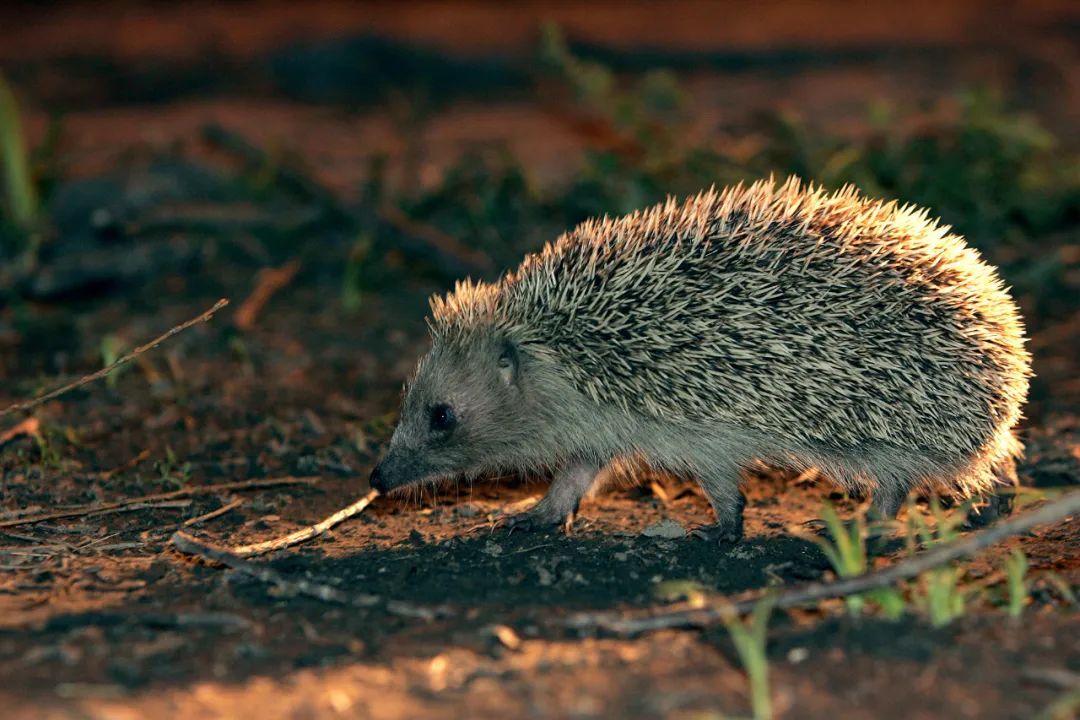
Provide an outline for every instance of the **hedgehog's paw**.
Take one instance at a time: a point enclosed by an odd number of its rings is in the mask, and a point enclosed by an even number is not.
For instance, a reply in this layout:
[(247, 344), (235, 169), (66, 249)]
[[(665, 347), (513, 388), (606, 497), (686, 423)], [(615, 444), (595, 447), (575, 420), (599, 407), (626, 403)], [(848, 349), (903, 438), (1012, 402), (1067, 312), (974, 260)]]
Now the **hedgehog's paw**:
[(987, 526), (1011, 514), (1014, 502), (1014, 495), (1007, 490), (992, 493), (976, 502), (968, 511), (965, 524), (967, 528), (978, 529)]
[(691, 535), (701, 540), (724, 547), (732, 546), (741, 541), (743, 534), (742, 524), (726, 523), (717, 523), (712, 525), (701, 526), (690, 531)]
[(573, 513), (564, 513), (559, 509), (542, 501), (529, 510), (509, 517), (506, 521), (505, 525), (510, 532), (519, 531), (530, 532), (554, 530), (572, 521)]

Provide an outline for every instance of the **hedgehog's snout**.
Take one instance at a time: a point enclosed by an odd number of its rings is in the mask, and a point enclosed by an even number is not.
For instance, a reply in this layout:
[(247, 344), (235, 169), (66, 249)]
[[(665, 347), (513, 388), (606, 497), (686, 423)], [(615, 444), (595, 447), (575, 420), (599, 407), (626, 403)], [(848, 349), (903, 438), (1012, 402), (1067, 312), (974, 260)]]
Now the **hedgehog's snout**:
[(383, 494), (388, 493), (396, 489), (410, 484), (414, 481), (408, 468), (402, 468), (393, 462), (393, 458), (387, 455), (373, 468), (369, 480), (369, 486)]
[(397, 449), (392, 446), (386, 451), (372, 470), (369, 479), (369, 483), (371, 488), (385, 494), (400, 488), (423, 481), (430, 473), (430, 468), (424, 460), (425, 454), (418, 448)]

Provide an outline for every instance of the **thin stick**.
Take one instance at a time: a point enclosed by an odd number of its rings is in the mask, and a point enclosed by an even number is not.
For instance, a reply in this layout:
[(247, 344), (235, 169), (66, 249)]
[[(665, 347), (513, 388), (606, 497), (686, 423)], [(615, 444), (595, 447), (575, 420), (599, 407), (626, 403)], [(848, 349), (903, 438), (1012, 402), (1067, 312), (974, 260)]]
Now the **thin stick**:
[(294, 259), (279, 268), (265, 268), (259, 271), (255, 288), (249, 297), (244, 301), (236, 312), (234, 318), (234, 323), (239, 329), (247, 331), (254, 327), (257, 316), (261, 310), (276, 292), (289, 284), (296, 275), (301, 266), (299, 260)]
[(107, 480), (118, 473), (127, 471), (133, 468), (145, 460), (150, 456), (150, 448), (144, 448), (135, 456), (131, 458), (121, 465), (110, 470), (101, 472), (99, 476), (102, 480)]
[(273, 551), (304, 542), (320, 535), (329, 529), (361, 512), (379, 495), (379, 491), (373, 489), (359, 500), (329, 516), (320, 522), (301, 529), (288, 535), (262, 542), (232, 548), (232, 553), (240, 557), (249, 557)]
[[(1060, 521), (1080, 511), (1080, 491), (1067, 494), (1038, 508), (952, 543), (936, 547), (923, 553), (871, 573), (827, 583), (810, 583), (790, 588), (775, 595), (776, 607), (789, 608), (820, 600), (851, 595), (891, 586), (897, 582), (915, 577), (929, 570), (960, 558), (974, 554), (1011, 536), (1022, 533), (1035, 526)], [(616, 613), (580, 614), (569, 618), (564, 625), (579, 630), (603, 630), (623, 636), (633, 636), (644, 632), (675, 628), (705, 627), (721, 622), (733, 612), (743, 614), (752, 610), (761, 598), (755, 597), (734, 602), (724, 601), (704, 607), (666, 611), (642, 617), (626, 617)]]
[(217, 312), (229, 304), (229, 300), (224, 298), (217, 301), (214, 306), (198, 316), (172, 328), (165, 333), (151, 341), (136, 348), (107, 366), (78, 380), (46, 393), (30, 400), (13, 404), (0, 411), (0, 417), (17, 412), (31, 409), (68, 392), (107, 376), (118, 368), (144, 353), (155, 348), (175, 335), (197, 324), (207, 321)]
[(0, 447), (14, 439), (23, 436), (40, 436), (40, 425), (39, 420), (35, 417), (28, 417), (13, 427), (0, 434)]
[[(97, 509), (88, 509), (77, 514), (81, 517), (90, 517), (105, 514), (111, 514), (149, 509), (187, 508), (192, 502), (188, 499), (170, 499), (166, 500), (140, 501), (101, 507)], [(36, 522), (48, 518), (42, 517), (8, 520), (1, 522), (0, 527)], [(69, 513), (55, 513), (54, 516), (63, 516)]]
[(295, 484), (315, 484), (322, 479), (317, 477), (283, 477), (242, 481), (184, 488), (178, 490), (122, 500), (117, 502), (83, 506), (0, 521), (0, 527), (9, 527), (62, 518), (77, 517), (122, 511), (129, 506), (227, 491), (236, 491)]
[[(173, 508), (175, 509), (191, 507), (191, 500), (187, 498), (174, 499), (143, 502), (126, 505), (122, 508), (108, 510), (104, 512), (110, 512), (131, 511), (144, 509), (167, 508)], [(91, 513), (95, 515), (100, 513)]]
[(177, 531), (171, 538), (171, 543), (180, 551), (186, 554), (199, 556), (211, 561), (219, 563), (264, 582), (276, 585), (287, 592), (309, 596), (323, 601), (344, 604), (349, 602), (349, 595), (330, 586), (305, 580), (290, 580), (274, 570), (266, 566), (250, 562), (219, 546), (201, 541), (181, 531)]
[(189, 527), (215, 518), (225, 514), (243, 504), (244, 499), (238, 498), (231, 502), (215, 510), (194, 518), (190, 518), (183, 523), (182, 527)]

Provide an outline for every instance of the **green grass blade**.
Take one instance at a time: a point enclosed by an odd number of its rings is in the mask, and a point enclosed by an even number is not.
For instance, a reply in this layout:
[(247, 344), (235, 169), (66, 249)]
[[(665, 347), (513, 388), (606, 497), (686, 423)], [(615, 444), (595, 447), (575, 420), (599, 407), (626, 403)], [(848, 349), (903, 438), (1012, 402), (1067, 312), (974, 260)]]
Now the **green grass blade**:
[(13, 222), (20, 227), (30, 227), (36, 222), (39, 208), (38, 198), (31, 174), (28, 154), (22, 127), (18, 104), (14, 94), (4, 78), (0, 75), (0, 162), (2, 166), (7, 208)]
[(744, 622), (733, 609), (724, 617), (724, 622), (748, 677), (752, 710), (754, 720), (772, 720), (773, 713), (768, 673), (768, 662), (766, 654), (767, 628), (775, 601), (772, 596), (767, 596), (756, 604), (749, 621)]

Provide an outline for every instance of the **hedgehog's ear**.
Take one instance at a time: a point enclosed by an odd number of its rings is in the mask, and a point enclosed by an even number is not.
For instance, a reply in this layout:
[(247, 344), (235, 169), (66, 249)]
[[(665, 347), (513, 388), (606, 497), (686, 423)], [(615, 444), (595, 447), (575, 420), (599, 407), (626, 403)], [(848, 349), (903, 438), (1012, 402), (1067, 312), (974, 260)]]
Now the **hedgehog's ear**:
[(497, 364), (500, 377), (508, 387), (517, 383), (519, 363), (519, 359), (517, 347), (513, 343), (508, 340), (504, 340), (499, 347), (499, 355)]

